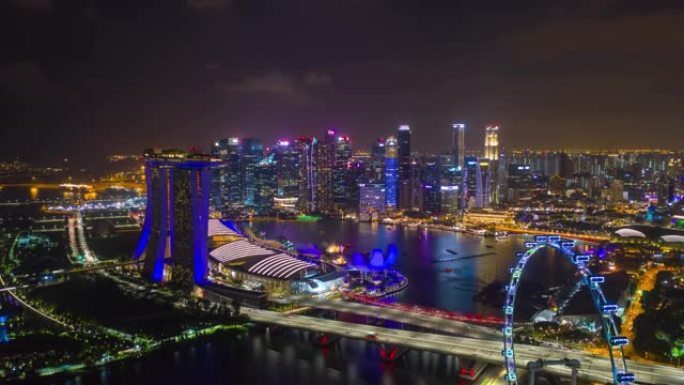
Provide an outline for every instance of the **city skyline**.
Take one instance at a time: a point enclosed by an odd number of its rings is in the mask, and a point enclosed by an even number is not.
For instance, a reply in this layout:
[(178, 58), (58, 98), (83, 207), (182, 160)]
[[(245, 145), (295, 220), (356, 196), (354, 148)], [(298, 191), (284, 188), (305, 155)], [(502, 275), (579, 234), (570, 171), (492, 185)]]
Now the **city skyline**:
[[(677, 112), (684, 95), (675, 85), (682, 82), (678, 38), (684, 6), (677, 2), (623, 2), (599, 1), (549, 4), (545, 2), (474, 4), (438, 1), (428, 8), (401, 2), (394, 4), (363, 2), (347, 4), (297, 2), (272, 8), (262, 3), (218, 0), (192, 1), (166, 6), (133, 2), (118, 6), (65, 4), (56, 0), (34, 1), (16, 0), (2, 5), (2, 22), (7, 49), (0, 61), (0, 99), (6, 107), (0, 117), (3, 143), (13, 144), (3, 149), (3, 159), (21, 158), (45, 163), (64, 156), (83, 164), (103, 153), (137, 153), (141, 147), (199, 147), (221, 136), (262, 137), (266, 142), (281, 136), (312, 136), (328, 128), (344, 130), (359, 143), (369, 143), (381, 133), (399, 124), (409, 124), (415, 132), (414, 148), (436, 149), (451, 140), (447, 130), (453, 122), (462, 122), (473, 128), (493, 124), (505, 127), (501, 140), (510, 148), (575, 148), (660, 147), (676, 149), (684, 138)], [(466, 140), (468, 148), (482, 142), (479, 136)], [(21, 43), (10, 36), (23, 36)]]
[(120, 0), (116, 1), (8, 0), (0, 3), (0, 357), (0, 383), (111, 384), (381, 384), (385, 385), (684, 384), (684, 132), (681, 127), (684, 85), (684, 2), (680, 0), (483, 0), (285, 0)]

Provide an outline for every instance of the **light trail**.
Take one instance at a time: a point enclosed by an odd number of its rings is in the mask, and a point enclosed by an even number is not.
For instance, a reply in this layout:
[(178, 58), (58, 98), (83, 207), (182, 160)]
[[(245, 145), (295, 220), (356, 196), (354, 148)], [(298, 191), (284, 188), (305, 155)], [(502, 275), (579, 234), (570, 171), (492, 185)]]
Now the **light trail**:
[[(5, 291), (8, 293), (16, 300), (25, 307), (31, 310), (37, 314), (64, 327), (70, 330), (74, 329), (73, 327), (46, 313), (35, 307), (31, 305), (25, 301), (16, 294), (13, 289), (9, 289)], [(0, 283), (2, 286), (6, 286), (6, 283), (0, 274)]]

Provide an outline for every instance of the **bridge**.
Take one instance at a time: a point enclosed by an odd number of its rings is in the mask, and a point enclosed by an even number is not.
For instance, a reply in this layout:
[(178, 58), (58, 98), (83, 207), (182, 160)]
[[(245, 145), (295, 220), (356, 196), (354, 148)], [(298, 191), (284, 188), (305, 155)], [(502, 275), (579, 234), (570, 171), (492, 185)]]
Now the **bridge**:
[[(291, 314), (286, 314), (270, 311), (244, 308), (240, 310), (255, 322), (355, 339), (368, 340), (378, 343), (455, 356), (500, 366), (504, 366), (504, 357), (501, 352), (501, 341), (495, 341), (385, 328), (376, 326), (354, 324), (345, 322)], [(565, 358), (572, 358), (580, 361), (581, 367), (578, 378), (605, 383), (613, 381), (611, 362), (604, 357), (577, 350), (566, 350), (517, 344), (516, 351), (520, 369), (525, 369), (527, 362), (536, 360), (541, 357), (550, 360), (561, 360)], [(627, 360), (631, 371), (636, 374), (641, 382), (651, 384), (684, 385), (684, 370), (663, 365), (644, 363)], [(567, 377), (571, 376), (571, 369), (563, 367), (547, 367), (547, 372)]]
[(355, 302), (336, 300), (315, 299), (300, 297), (291, 297), (282, 299), (272, 299), (272, 302), (283, 304), (293, 304), (316, 309), (339, 312), (392, 321), (408, 325), (412, 325), (442, 333), (461, 335), (466, 335), (487, 340), (500, 341), (502, 337), (500, 330), (483, 326), (470, 324), (461, 320), (451, 319), (435, 314), (402, 310), (389, 307), (382, 307)]

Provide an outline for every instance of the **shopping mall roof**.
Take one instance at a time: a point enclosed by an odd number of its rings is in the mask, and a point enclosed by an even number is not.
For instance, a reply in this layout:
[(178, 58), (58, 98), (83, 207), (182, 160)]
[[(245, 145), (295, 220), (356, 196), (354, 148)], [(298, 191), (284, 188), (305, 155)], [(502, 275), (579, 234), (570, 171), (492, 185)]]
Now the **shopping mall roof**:
[(242, 267), (246, 272), (253, 274), (282, 279), (288, 279), (300, 272), (309, 269), (313, 269), (318, 267), (314, 264), (302, 261), (286, 253), (280, 253), (274, 255), (258, 258), (253, 258)]
[(213, 250), (209, 253), (211, 257), (221, 263), (226, 263), (250, 257), (259, 256), (266, 256), (275, 254), (275, 252), (271, 250), (255, 245), (245, 240), (238, 240), (238, 241), (227, 243)]
[(220, 235), (230, 235), (241, 236), (234, 228), (231, 228), (232, 224), (231, 222), (226, 223), (218, 219), (210, 219), (208, 222), (208, 236), (210, 237)]

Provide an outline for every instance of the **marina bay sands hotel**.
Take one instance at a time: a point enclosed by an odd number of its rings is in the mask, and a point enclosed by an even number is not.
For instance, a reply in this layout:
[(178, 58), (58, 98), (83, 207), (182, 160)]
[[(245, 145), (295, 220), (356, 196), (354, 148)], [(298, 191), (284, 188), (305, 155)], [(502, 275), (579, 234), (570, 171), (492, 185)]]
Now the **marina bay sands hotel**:
[(221, 161), (205, 154), (192, 153), (176, 150), (149, 150), (144, 153), (147, 202), (144, 222), (139, 242), (132, 257), (137, 260), (144, 256), (143, 267), (143, 274), (153, 281), (171, 280), (175, 282), (201, 285), (206, 282), (208, 271), (208, 250), (207, 239), (209, 208), (209, 200), (211, 189), (211, 170), (221, 165)]

